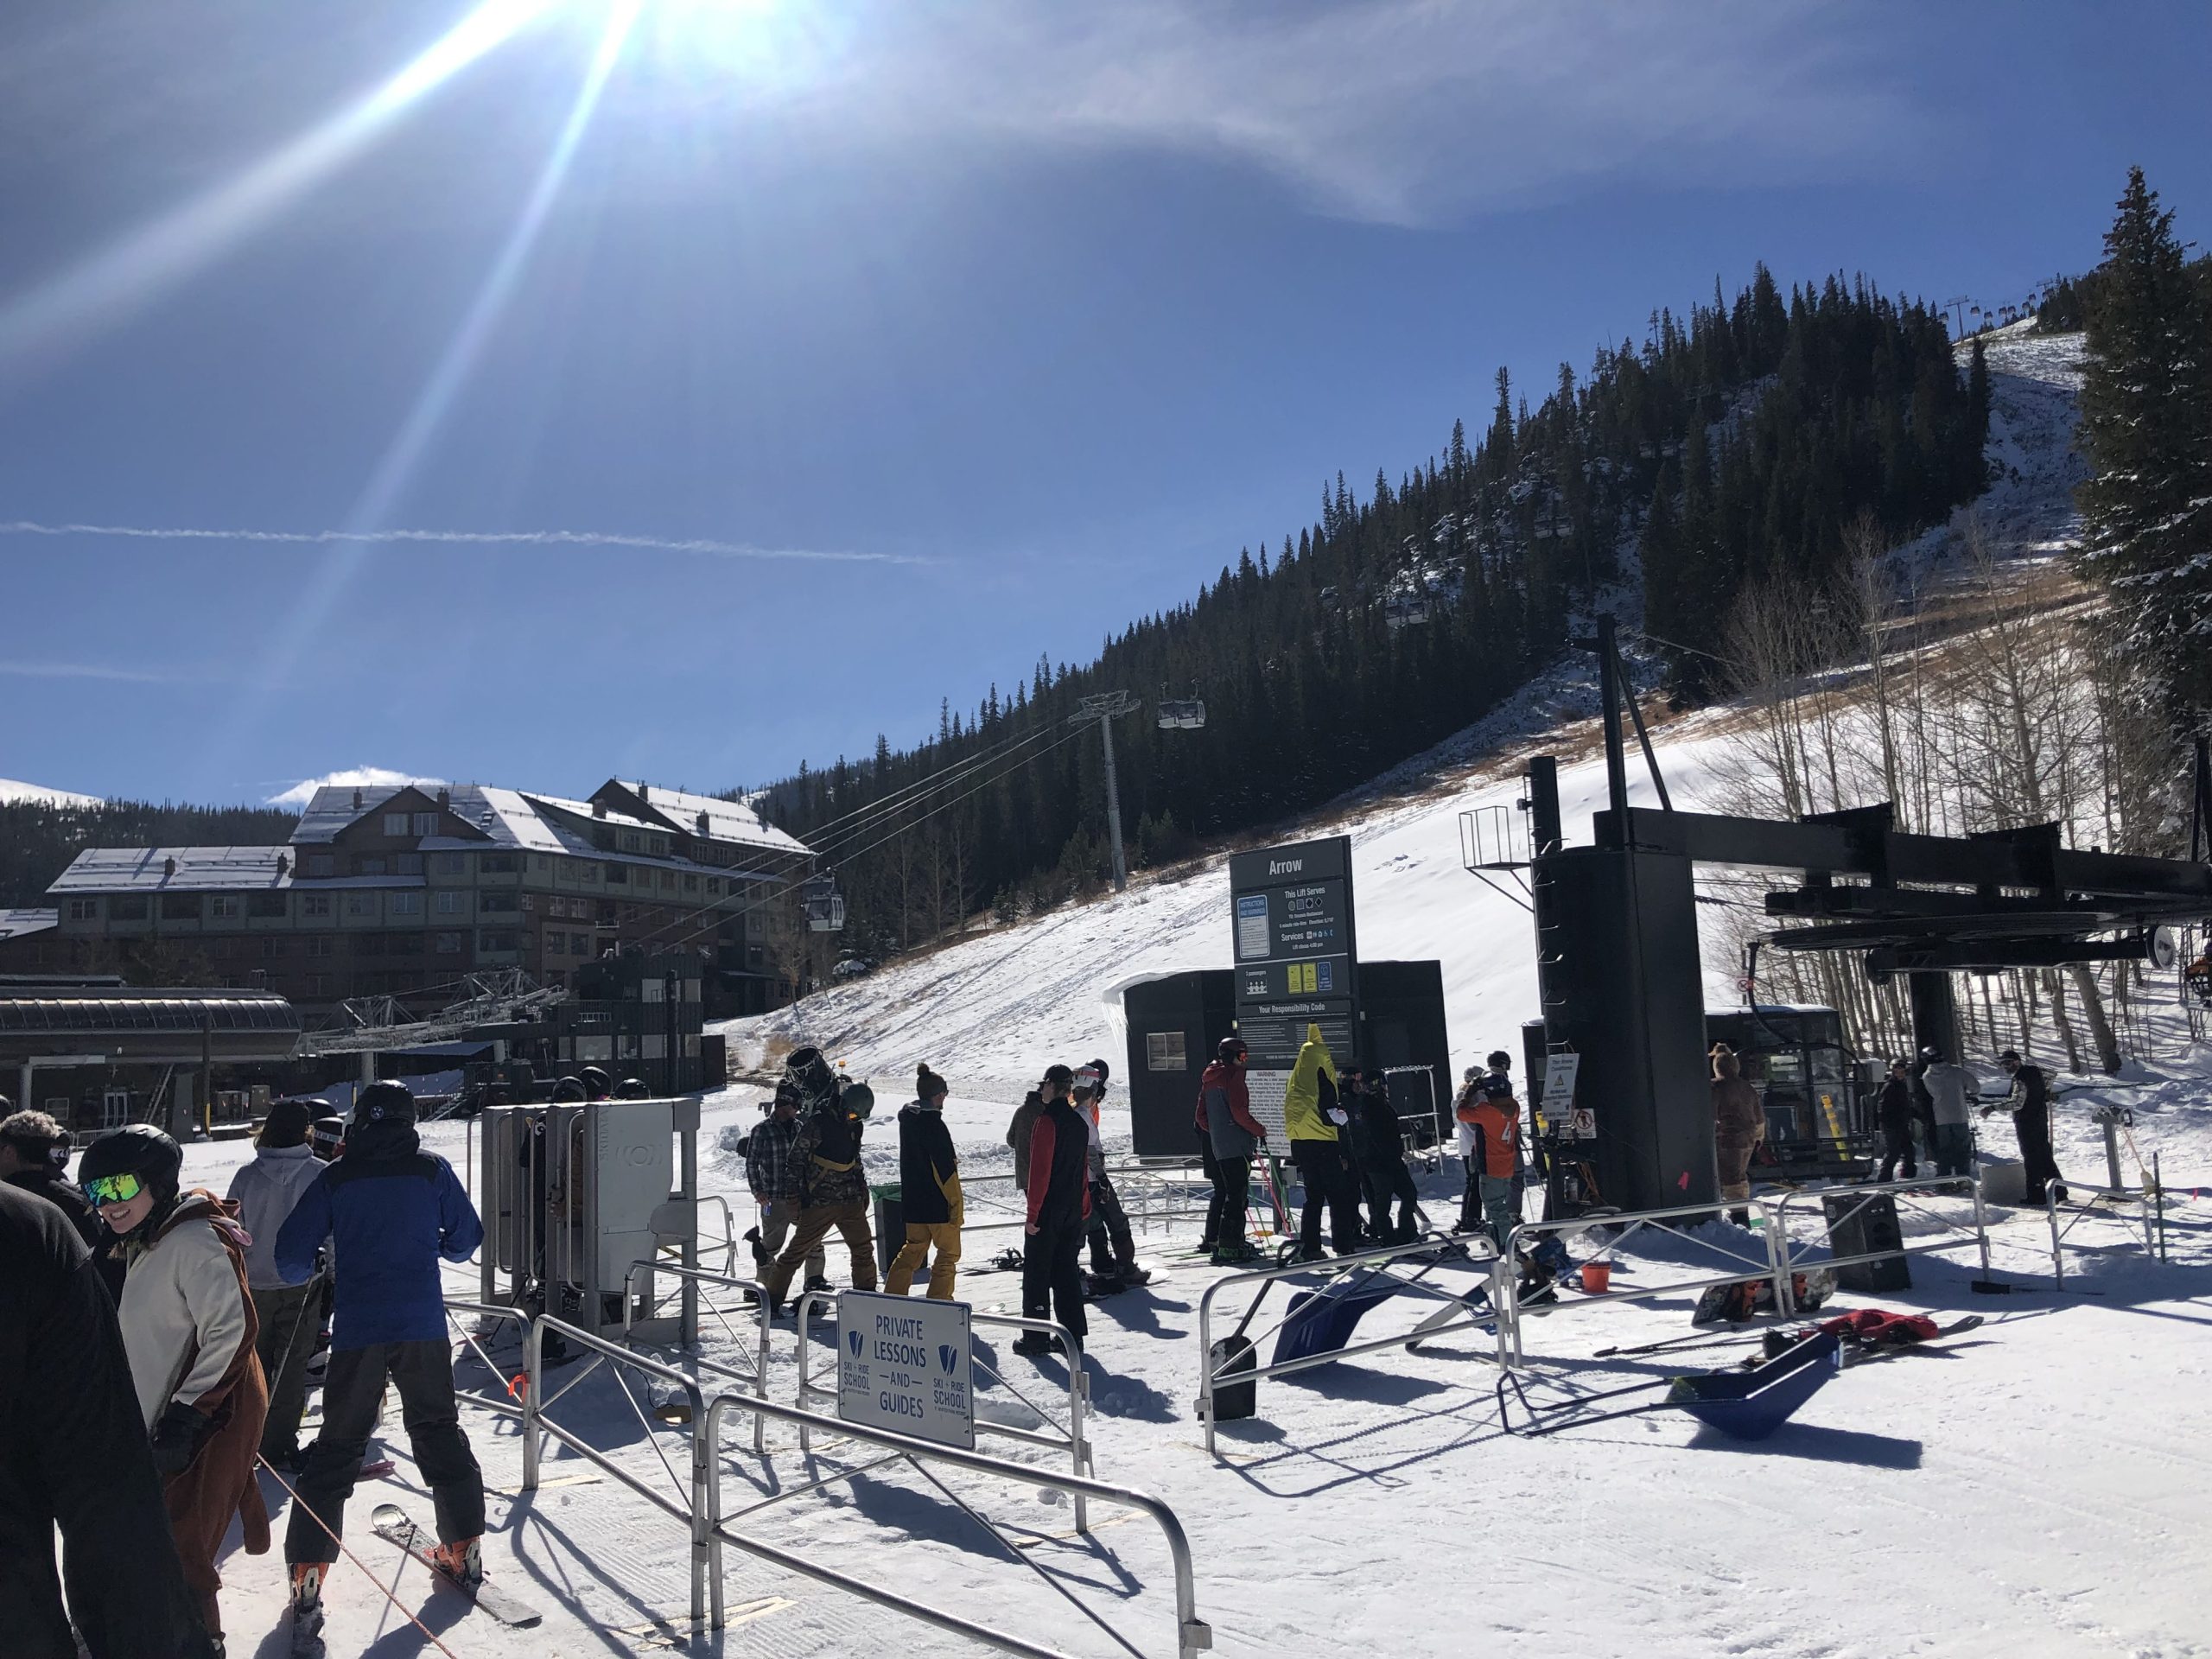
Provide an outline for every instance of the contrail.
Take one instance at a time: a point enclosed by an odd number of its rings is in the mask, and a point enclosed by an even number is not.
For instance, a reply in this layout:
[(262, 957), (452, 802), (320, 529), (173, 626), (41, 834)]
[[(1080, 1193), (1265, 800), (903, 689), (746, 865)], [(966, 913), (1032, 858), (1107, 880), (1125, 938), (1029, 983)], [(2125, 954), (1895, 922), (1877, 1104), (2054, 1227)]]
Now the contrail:
[(930, 561), (916, 556), (877, 552), (770, 547), (708, 538), (668, 538), (627, 533), (563, 530), (494, 531), (432, 529), (324, 530), (313, 531), (118, 525), (17, 520), (0, 522), (0, 536), (125, 538), (167, 542), (215, 541), (294, 545), (421, 543), (436, 545), (607, 548), (744, 560), (921, 564)]

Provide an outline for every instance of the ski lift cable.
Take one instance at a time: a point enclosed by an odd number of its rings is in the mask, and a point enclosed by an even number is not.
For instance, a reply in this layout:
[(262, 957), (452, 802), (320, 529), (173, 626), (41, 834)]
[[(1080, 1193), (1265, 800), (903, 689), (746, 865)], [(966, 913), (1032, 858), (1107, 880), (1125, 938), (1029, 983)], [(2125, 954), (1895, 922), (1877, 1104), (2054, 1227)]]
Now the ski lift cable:
[(1007, 738), (978, 753), (961, 758), (925, 778), (810, 828), (808, 833), (818, 838), (830, 830), (840, 828), (851, 819), (877, 812), (903, 796), (920, 791), (951, 773), (983, 763), (1010, 748), (1018, 747), (1051, 732), (1051, 726), (1038, 726), (1028, 732)]
[(1015, 742), (954, 765), (847, 817), (854, 822), (838, 821), (836, 834), (824, 835), (830, 824), (809, 830), (810, 843), (817, 857), (856, 837), (888, 817), (915, 805), (943, 790), (955, 786), (982, 768), (1013, 756), (1024, 747), (1052, 734), (1050, 728), (1041, 728)]

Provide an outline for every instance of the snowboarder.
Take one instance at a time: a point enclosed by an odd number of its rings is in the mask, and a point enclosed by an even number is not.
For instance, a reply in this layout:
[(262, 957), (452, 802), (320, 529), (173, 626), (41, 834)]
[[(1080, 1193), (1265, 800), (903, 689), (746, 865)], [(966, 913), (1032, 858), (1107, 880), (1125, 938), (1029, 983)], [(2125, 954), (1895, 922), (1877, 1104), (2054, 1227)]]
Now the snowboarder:
[(219, 1647), (222, 1638), (216, 1558), (234, 1516), (242, 1521), (245, 1548), (257, 1555), (270, 1548), (269, 1519), (253, 1469), (267, 1408), (266, 1386), (255, 1348), (257, 1325), (245, 1261), (246, 1240), (235, 1218), (235, 1206), (203, 1190), (180, 1191), (181, 1150), (169, 1135), (149, 1125), (136, 1124), (110, 1132), (93, 1142), (80, 1160), (79, 1179), (118, 1243), (128, 1269), (118, 1319), (187, 1584), (199, 1601), (201, 1623)]
[(1087, 1171), (1090, 1185), (1090, 1210), (1087, 1230), (1092, 1270), (1088, 1288), (1093, 1295), (1112, 1294), (1148, 1282), (1150, 1274), (1138, 1266), (1129, 1223), (1107, 1170), (1100, 1118), (1109, 1070), (1106, 1061), (1095, 1058), (1075, 1072), (1071, 1103), (1084, 1121), (1088, 1134)]
[(2007, 1049), (1999, 1056), (1999, 1064), (2012, 1079), (2012, 1090), (2003, 1103), (1981, 1108), (1983, 1118), (2001, 1109), (2012, 1114), (2023, 1164), (2024, 1194), (2028, 1202), (2040, 1206), (2046, 1202), (2046, 1188), (2056, 1185), (2062, 1202), (2067, 1196), (2063, 1177), (2056, 1167), (2050, 1134), (2048, 1081), (2044, 1071), (2031, 1063), (2024, 1063), (2017, 1050)]
[(1885, 1149), (1878, 1179), (1882, 1182), (1891, 1181), (1901, 1166), (1904, 1179), (1916, 1179), (1918, 1170), (1912, 1134), (1916, 1115), (1908, 1063), (1901, 1058), (1892, 1061), (1878, 1099), (1877, 1117), (1885, 1138)]
[(483, 1243), (483, 1229), (467, 1194), (446, 1160), (421, 1148), (412, 1094), (401, 1084), (385, 1080), (364, 1087), (355, 1102), (343, 1154), (307, 1185), (276, 1236), (276, 1264), (287, 1283), (303, 1284), (314, 1277), (319, 1248), (329, 1238), (334, 1281), (333, 1339), (323, 1385), (321, 1429), (305, 1455), (286, 1537), (296, 1642), (321, 1627), (323, 1576), (337, 1555), (344, 1515), (388, 1385), (397, 1387), (416, 1466), (433, 1495), (440, 1542), (435, 1552), (440, 1569), (464, 1585), (480, 1581), (485, 1510), (480, 1470), (457, 1417), (440, 1262), (463, 1262)]
[(798, 1162), (801, 1205), (792, 1237), (773, 1263), (766, 1287), (773, 1311), (782, 1309), (791, 1278), (833, 1228), (842, 1236), (850, 1254), (853, 1287), (866, 1293), (876, 1290), (878, 1282), (874, 1240), (868, 1211), (868, 1193), (861, 1158), (862, 1122), (843, 1102), (838, 1081), (817, 1047), (808, 1046), (794, 1051), (786, 1062), (786, 1077), (797, 1086), (802, 1100), (800, 1126), (794, 1149)]
[[(1088, 1337), (1081, 1269), (1081, 1252), (1090, 1208), (1087, 1128), (1069, 1101), (1074, 1074), (1066, 1065), (1050, 1065), (1033, 1094), (1040, 1104), (1031, 1126), (1026, 1197), (1023, 1313), (1028, 1319), (1057, 1318), (1079, 1346)], [(1042, 1332), (1026, 1332), (1014, 1345), (1015, 1353), (1039, 1357), (1052, 1351), (1053, 1342)]]
[(227, 1192), (251, 1240), (245, 1255), (249, 1288), (257, 1319), (257, 1349), (269, 1391), (269, 1408), (259, 1448), (262, 1458), (277, 1470), (294, 1470), (300, 1461), (299, 1429), (304, 1408), (307, 1367), (321, 1326), (321, 1274), (306, 1285), (289, 1285), (276, 1267), (275, 1248), (280, 1229), (307, 1186), (321, 1176), (325, 1166), (307, 1141), (315, 1111), (308, 1102), (287, 1099), (273, 1103), (256, 1139), (256, 1157), (235, 1173)]
[(1356, 1253), (1361, 1242), (1357, 1179), (1345, 1154), (1342, 1133), (1351, 1116), (1338, 1098), (1335, 1065), (1317, 1024), (1311, 1024), (1286, 1086), (1285, 1118), (1293, 1160), (1299, 1168), (1305, 1191), (1300, 1240), (1294, 1261), (1322, 1260), (1321, 1230), (1323, 1206), (1329, 1211), (1332, 1244), (1339, 1255)]
[(1923, 1079), (1932, 1103), (1935, 1173), (1939, 1177), (1969, 1175), (1973, 1160), (1969, 1103), (1978, 1093), (1978, 1083), (1970, 1071), (1932, 1050), (1923, 1050), (1929, 1060)]
[(1252, 1115), (1245, 1077), (1247, 1048), (1242, 1039), (1232, 1035), (1221, 1039), (1215, 1058), (1203, 1072), (1195, 1116), (1204, 1170), (1213, 1189), (1199, 1248), (1211, 1250), (1213, 1265), (1239, 1266), (1258, 1259), (1259, 1253), (1245, 1236), (1251, 1158), (1265, 1146), (1265, 1129)]
[[(1349, 1074), (1351, 1103), (1359, 1125), (1362, 1172), (1370, 1200), (1372, 1236), (1378, 1244), (1410, 1243), (1420, 1236), (1415, 1218), (1418, 1193), (1413, 1176), (1406, 1163), (1398, 1116), (1382, 1076), (1354, 1067)], [(1389, 1211), (1394, 1199), (1398, 1206), (1395, 1224), (1392, 1225)]]
[(1469, 1170), (1471, 1205), (1479, 1203), (1481, 1222), (1463, 1212), (1461, 1230), (1475, 1230), (1478, 1225), (1489, 1232), (1501, 1252), (1507, 1249), (1509, 1237), (1518, 1221), (1518, 1103), (1513, 1094), (1510, 1079), (1503, 1071), (1491, 1071), (1461, 1091), (1464, 1101), (1471, 1090), (1472, 1102), (1458, 1109), (1463, 1154)]
[[(111, 1300), (94, 1271), (90, 1254), (62, 1209), (8, 1185), (0, 1191), (0, 1599), (10, 1659), (78, 1659), (72, 1623), (91, 1659), (204, 1659), (213, 1652), (185, 1582)], [(61, 1581), (54, 1573), (56, 1529), (60, 1535)]]
[(953, 1142), (942, 1116), (950, 1086), (925, 1063), (917, 1067), (916, 1098), (899, 1113), (901, 1209), (906, 1228), (905, 1244), (890, 1267), (884, 1289), (891, 1295), (910, 1295), (914, 1275), (932, 1254), (927, 1297), (941, 1300), (952, 1300), (959, 1257), (964, 1203)]
[[(1758, 1145), (1765, 1138), (1766, 1128), (1759, 1091), (1742, 1076), (1741, 1060), (1728, 1044), (1718, 1043), (1710, 1051), (1712, 1096), (1715, 1117), (1715, 1147), (1720, 1194), (1723, 1201), (1745, 1205), (1750, 1198), (1749, 1168)], [(1749, 1225), (1749, 1210), (1738, 1210), (1730, 1212), (1738, 1225)]]
[(50, 1115), (35, 1110), (11, 1111), (6, 1096), (0, 1095), (0, 1180), (40, 1198), (62, 1209), (92, 1255), (95, 1271), (114, 1300), (120, 1298), (124, 1275), (124, 1265), (108, 1247), (112, 1242), (82, 1191), (65, 1179), (71, 1147), (69, 1133)]
[[(800, 1095), (797, 1085), (787, 1079), (778, 1083), (767, 1117), (747, 1137), (746, 1154), (747, 1180), (760, 1214), (754, 1241), (766, 1259), (759, 1268), (765, 1278), (767, 1265), (782, 1249), (791, 1229), (796, 1225), (800, 1208), (800, 1164), (797, 1151)], [(826, 1282), (826, 1250), (819, 1242), (804, 1259), (805, 1283)]]

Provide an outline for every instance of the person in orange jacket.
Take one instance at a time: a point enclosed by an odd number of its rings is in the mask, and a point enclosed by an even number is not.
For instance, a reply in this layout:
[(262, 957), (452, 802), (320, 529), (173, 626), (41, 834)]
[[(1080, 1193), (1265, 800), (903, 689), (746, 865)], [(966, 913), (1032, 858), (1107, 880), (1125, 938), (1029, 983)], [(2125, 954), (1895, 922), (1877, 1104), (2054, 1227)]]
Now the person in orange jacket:
[(1471, 1078), (1454, 1104), (1459, 1123), (1461, 1151), (1469, 1175), (1461, 1219), (1462, 1231), (1485, 1226), (1502, 1252), (1518, 1218), (1519, 1105), (1505, 1071), (1495, 1069), (1478, 1078)]

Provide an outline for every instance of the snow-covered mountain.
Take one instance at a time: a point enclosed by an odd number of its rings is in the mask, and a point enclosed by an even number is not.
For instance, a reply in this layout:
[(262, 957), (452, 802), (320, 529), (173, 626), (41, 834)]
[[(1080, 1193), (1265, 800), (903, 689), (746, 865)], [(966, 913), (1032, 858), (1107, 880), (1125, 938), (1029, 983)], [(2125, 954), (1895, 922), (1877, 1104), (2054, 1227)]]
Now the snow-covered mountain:
[(0, 777), (0, 804), (37, 803), (60, 806), (89, 807), (102, 804), (101, 798), (42, 786)]

